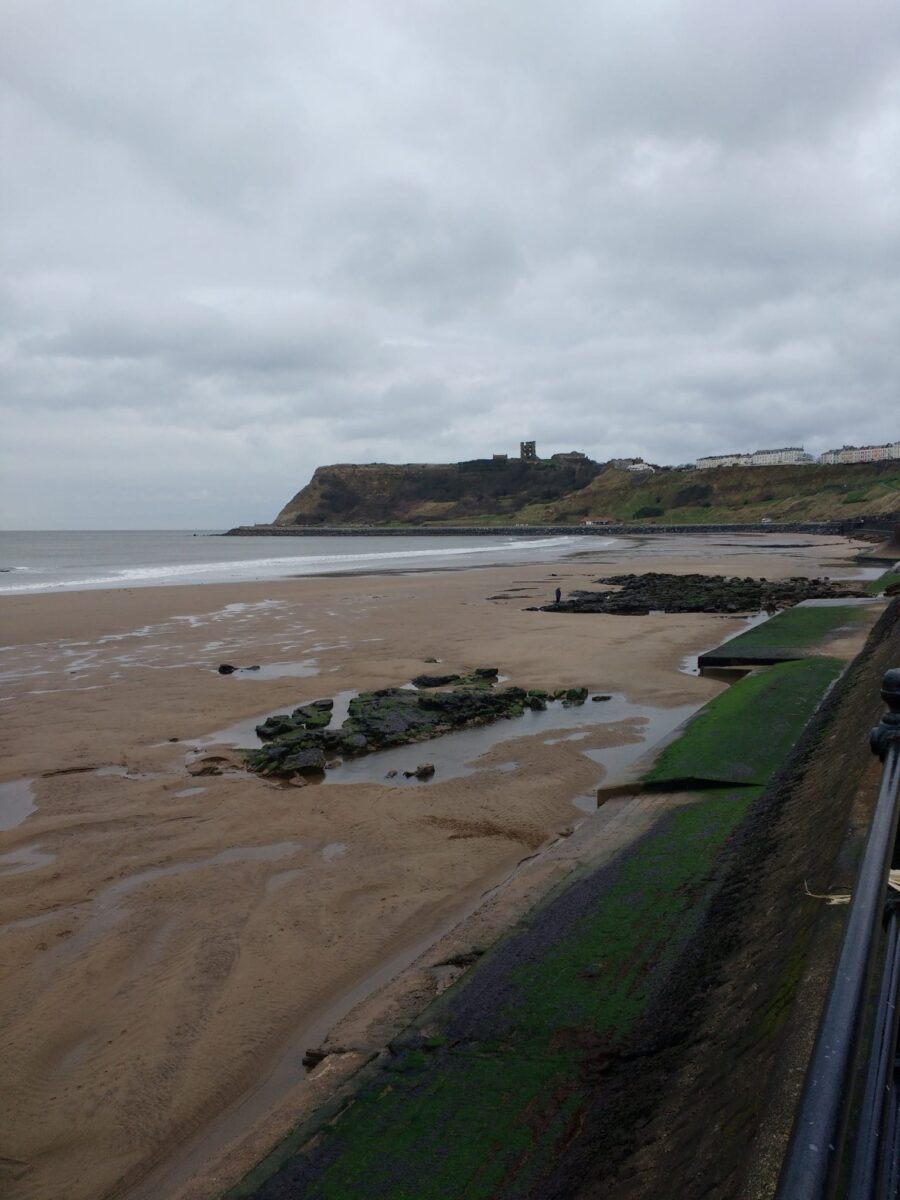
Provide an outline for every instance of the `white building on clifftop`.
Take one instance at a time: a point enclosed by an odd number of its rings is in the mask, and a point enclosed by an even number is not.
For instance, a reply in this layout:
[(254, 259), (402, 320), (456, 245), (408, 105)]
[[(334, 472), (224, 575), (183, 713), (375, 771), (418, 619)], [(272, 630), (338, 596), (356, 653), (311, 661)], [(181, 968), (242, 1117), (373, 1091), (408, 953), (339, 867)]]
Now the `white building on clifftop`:
[(821, 455), (819, 461), (824, 464), (844, 464), (900, 460), (900, 440), (896, 442), (882, 445), (857, 447), (853, 446), (845, 446), (840, 449), (829, 450)]
[(747, 467), (777, 465), (806, 465), (814, 463), (815, 459), (801, 447), (788, 447), (784, 448), (758, 450), (751, 453), (736, 453), (698, 458), (696, 462), (697, 469), (710, 469), (718, 467), (741, 466)]

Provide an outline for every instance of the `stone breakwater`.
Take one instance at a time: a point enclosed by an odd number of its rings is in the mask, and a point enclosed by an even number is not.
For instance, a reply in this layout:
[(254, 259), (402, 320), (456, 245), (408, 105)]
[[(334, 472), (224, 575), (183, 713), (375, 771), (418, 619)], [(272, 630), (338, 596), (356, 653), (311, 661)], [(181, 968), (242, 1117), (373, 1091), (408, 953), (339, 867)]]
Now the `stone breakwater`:
[(678, 575), (650, 572), (641, 575), (629, 574), (606, 577), (595, 582), (614, 585), (617, 590), (577, 591), (564, 600), (543, 606), (541, 611), (575, 613), (608, 613), (644, 616), (654, 610), (672, 613), (712, 612), (719, 613), (772, 612), (791, 607), (808, 600), (867, 596), (864, 584), (799, 577), (774, 580), (695, 574)]
[(664, 524), (660, 523), (589, 525), (554, 524), (550, 525), (429, 525), (407, 526), (351, 525), (288, 526), (263, 524), (235, 527), (218, 536), (255, 537), (269, 536), (290, 537), (408, 537), (463, 536), (467, 537), (528, 536), (632, 536), (654, 534), (735, 534), (743, 533), (826, 535), (848, 535), (863, 524), (862, 518), (842, 521), (749, 523), (745, 524)]

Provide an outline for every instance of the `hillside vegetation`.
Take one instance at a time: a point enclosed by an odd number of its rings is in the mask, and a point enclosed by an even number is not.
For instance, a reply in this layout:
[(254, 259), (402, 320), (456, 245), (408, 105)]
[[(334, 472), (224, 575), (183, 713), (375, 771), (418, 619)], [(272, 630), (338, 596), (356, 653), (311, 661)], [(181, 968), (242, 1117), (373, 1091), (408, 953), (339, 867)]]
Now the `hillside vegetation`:
[(607, 517), (623, 522), (696, 524), (841, 519), (900, 511), (900, 462), (836, 466), (732, 467), (706, 471), (659, 468), (653, 474), (641, 475), (588, 460), (549, 459), (534, 462), (477, 460), (455, 464), (339, 465), (318, 468), (310, 482), (280, 511), (276, 525), (434, 524), (533, 524), (576, 523), (585, 516)]

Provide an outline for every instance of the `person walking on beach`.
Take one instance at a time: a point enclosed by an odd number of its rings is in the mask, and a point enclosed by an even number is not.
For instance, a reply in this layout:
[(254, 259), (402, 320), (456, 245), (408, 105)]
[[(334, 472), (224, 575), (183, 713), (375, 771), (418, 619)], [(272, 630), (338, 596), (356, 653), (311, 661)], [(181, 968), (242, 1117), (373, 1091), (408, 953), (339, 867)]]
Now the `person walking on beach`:
[(555, 590), (555, 603), (559, 604), (561, 600), (561, 588), (557, 587)]

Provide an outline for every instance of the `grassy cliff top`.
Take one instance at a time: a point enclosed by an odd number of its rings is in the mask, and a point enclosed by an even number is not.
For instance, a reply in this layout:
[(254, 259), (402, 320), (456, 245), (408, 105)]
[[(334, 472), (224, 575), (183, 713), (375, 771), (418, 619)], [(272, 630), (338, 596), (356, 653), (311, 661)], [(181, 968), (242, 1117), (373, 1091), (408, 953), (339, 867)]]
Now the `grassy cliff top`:
[(551, 459), (532, 462), (479, 460), (455, 464), (345, 464), (318, 468), (310, 482), (286, 505), (276, 519), (279, 525), (404, 524), (435, 525), (461, 523), (482, 525), (576, 523), (584, 517), (604, 517), (623, 522), (698, 524), (756, 523), (760, 521), (843, 520), (900, 511), (900, 462), (835, 466), (734, 467), (711, 470), (660, 468), (651, 474), (637, 474), (586, 459), (578, 462)]

